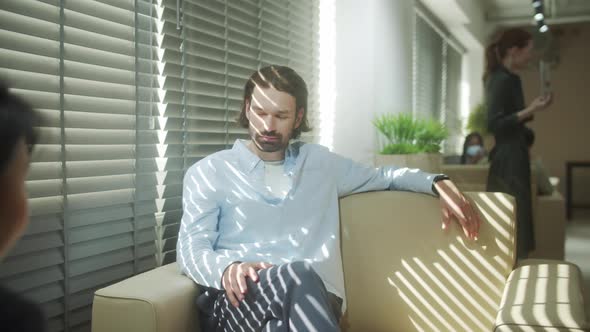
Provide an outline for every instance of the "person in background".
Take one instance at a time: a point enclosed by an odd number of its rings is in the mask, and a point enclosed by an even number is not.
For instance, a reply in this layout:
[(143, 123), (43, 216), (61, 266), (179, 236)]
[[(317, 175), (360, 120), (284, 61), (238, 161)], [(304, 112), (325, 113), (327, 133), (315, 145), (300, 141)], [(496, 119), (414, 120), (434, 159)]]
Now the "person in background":
[[(35, 122), (35, 114), (30, 106), (18, 97), (10, 93), (5, 86), (0, 85), (0, 259), (3, 258), (23, 233), (28, 223), (27, 196), (25, 184), (29, 163), (29, 158), (32, 148), (36, 141), (36, 136), (33, 129)], [(7, 332), (40, 332), (45, 331), (45, 322), (44, 317), (39, 307), (10, 290), (0, 287), (0, 330)]]
[(485, 89), (485, 100), (488, 113), (488, 129), (495, 137), (495, 145), (489, 155), (490, 167), (487, 183), (487, 191), (502, 192), (515, 196), (517, 207), (517, 255), (519, 259), (526, 258), (531, 250), (535, 248), (532, 216), (531, 177), (529, 152), (526, 140), (526, 122), (533, 120), (535, 114), (549, 106), (552, 100), (552, 95), (540, 96), (535, 98), (529, 106), (525, 106), (523, 91), (520, 78), (515, 72), (526, 67), (532, 57), (533, 44), (532, 35), (523, 29), (512, 28), (502, 32), (486, 49), (486, 65), (484, 77)]
[(463, 153), (461, 156), (461, 164), (484, 164), (488, 162), (484, 145), (483, 137), (477, 132), (472, 132), (466, 136), (463, 147)]

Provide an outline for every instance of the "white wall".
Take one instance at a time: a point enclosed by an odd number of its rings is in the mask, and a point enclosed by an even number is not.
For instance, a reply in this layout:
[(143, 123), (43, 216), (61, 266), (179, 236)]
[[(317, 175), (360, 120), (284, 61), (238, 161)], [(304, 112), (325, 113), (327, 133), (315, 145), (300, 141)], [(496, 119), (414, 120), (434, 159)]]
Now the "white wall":
[(357, 0), (337, 0), (335, 11), (336, 42), (335, 47), (335, 115), (333, 148), (335, 152), (363, 163), (371, 164), (377, 148), (377, 134), (371, 122), (377, 114), (387, 112), (407, 112), (411, 110), (411, 102), (412, 12), (412, 0), (393, 1), (389, 0), (369, 0), (361, 2)]
[(488, 28), (489, 24), (485, 20), (485, 14), (484, 5), (482, 0), (455, 0), (467, 18), (467, 21), (464, 25), (464, 29), (470, 33), (471, 37), (461, 37), (465, 39), (473, 38), (475, 40), (469, 41), (468, 40), (462, 41), (470, 48), (477, 45), (477, 43), (481, 44), (485, 44), (487, 40)]
[[(590, 95), (588, 91), (588, 79), (590, 75), (590, 42), (590, 22), (567, 25), (551, 26), (558, 41), (559, 49), (559, 61), (551, 67), (551, 84), (555, 100), (549, 108), (535, 115), (535, 120), (527, 124), (535, 131), (536, 137), (533, 147), (533, 155), (541, 158), (549, 175), (560, 177), (559, 192), (565, 193), (565, 161), (588, 160), (590, 157), (590, 132), (588, 128), (588, 106), (590, 102)], [(590, 199), (590, 169), (575, 169), (573, 176), (573, 201), (580, 204), (587, 204)], [(539, 83), (540, 79), (538, 70), (532, 68), (519, 72), (527, 105), (539, 94)]]
[(485, 14), (483, 4), (481, 0), (456, 0), (461, 9), (466, 16), (468, 21), (462, 28), (466, 32), (457, 36), (467, 49), (464, 59), (462, 75), (462, 82), (468, 86), (468, 106), (466, 112), (469, 112), (476, 105), (483, 101), (483, 82), (482, 78), (484, 67), (485, 46), (488, 38), (489, 23), (485, 22)]
[(484, 51), (483, 47), (478, 47), (480, 48), (470, 50), (463, 56), (462, 81), (462, 85), (463, 93), (468, 94), (462, 97), (467, 99), (463, 101), (462, 110), (461, 108), (463, 120), (466, 125), (466, 120), (469, 113), (475, 106), (483, 102), (484, 95), (483, 86), (483, 81), (482, 77), (484, 69)]

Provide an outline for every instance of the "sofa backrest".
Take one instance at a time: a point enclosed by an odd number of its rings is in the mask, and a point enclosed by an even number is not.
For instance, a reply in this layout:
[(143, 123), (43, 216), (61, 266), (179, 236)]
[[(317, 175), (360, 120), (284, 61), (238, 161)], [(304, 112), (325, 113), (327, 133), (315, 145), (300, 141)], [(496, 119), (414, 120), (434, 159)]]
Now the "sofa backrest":
[(348, 306), (348, 331), (394, 331), (451, 330), (472, 331), (492, 329), (506, 280), (515, 263), (515, 234), (514, 201), (511, 196), (498, 193), (467, 193), (469, 199), (475, 203), (483, 220), (478, 241), (466, 240), (456, 222), (446, 231), (441, 230), (441, 213), (439, 199), (416, 193), (386, 191), (365, 193), (349, 196), (340, 200), (342, 250)]
[(459, 188), (464, 191), (486, 191), (486, 187), (489, 170), (489, 164), (479, 165), (454, 165), (442, 164), (441, 169), (442, 173), (448, 175)]
[[(484, 164), (466, 165), (444, 164), (440, 166), (442, 173), (449, 176), (461, 191), (486, 191), (488, 174), (489, 172), (489, 164)], [(533, 202), (537, 195), (537, 190), (536, 175), (537, 170), (535, 167), (531, 167), (531, 192), (534, 193)]]

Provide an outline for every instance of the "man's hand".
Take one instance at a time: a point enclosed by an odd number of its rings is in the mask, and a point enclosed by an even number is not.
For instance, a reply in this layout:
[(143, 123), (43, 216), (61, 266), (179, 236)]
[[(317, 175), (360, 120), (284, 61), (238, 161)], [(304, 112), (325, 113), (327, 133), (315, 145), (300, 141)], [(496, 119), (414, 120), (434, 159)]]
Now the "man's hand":
[(242, 301), (247, 290), (246, 277), (250, 278), (253, 282), (258, 282), (259, 279), (257, 271), (271, 267), (272, 264), (261, 262), (248, 262), (244, 263), (234, 263), (227, 267), (222, 276), (222, 285), (226, 292), (227, 298), (234, 307), (239, 307), (239, 301)]
[(478, 233), (481, 222), (478, 214), (470, 203), (450, 180), (443, 180), (435, 183), (434, 185), (439, 194), (442, 211), (442, 228), (447, 229), (453, 217), (455, 217), (461, 225), (467, 238), (477, 240)]

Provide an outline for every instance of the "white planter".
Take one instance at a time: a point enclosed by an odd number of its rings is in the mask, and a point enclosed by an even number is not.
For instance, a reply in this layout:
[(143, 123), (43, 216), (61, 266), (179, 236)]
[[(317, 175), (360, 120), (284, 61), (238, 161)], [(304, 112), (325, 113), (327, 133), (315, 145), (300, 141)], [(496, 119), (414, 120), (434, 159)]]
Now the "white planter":
[(394, 155), (388, 155), (378, 154), (375, 158), (375, 167), (386, 166), (395, 166), (413, 168), (418, 168), (424, 171), (432, 173), (441, 173), (442, 158), (442, 154), (438, 153), (420, 153), (416, 154)]

